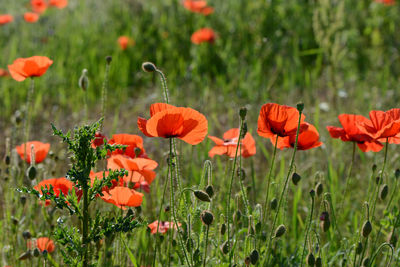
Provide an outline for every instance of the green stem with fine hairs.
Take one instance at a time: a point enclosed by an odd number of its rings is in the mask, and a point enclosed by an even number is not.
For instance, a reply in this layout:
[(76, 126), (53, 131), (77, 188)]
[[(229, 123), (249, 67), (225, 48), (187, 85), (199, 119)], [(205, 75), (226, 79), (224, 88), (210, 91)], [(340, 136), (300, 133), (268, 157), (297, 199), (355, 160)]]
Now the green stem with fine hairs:
[[(239, 183), (241, 190), (244, 204), (246, 213), (247, 216), (251, 214), (251, 211), (249, 207), (249, 203), (242, 179), (242, 157), (243, 156), (239, 155)], [(241, 145), (239, 142), (239, 149), (241, 152)], [(241, 125), (242, 128), (244, 126), (242, 125)], [(241, 123), (243, 124), (243, 122)]]
[(166, 78), (163, 72), (157, 68), (156, 69), (155, 71), (160, 75), (160, 79), (163, 87), (164, 99), (167, 104), (169, 104), (169, 100), (168, 89), (167, 85)]
[(346, 196), (349, 184), (350, 184), (352, 170), (355, 157), (356, 146), (356, 142), (353, 142), (352, 157), (352, 158), (348, 172), (347, 176), (346, 181), (345, 189), (344, 190), (343, 195), (340, 206), (339, 211), (342, 210)]
[(27, 158), (27, 144), (26, 144), (29, 140), (30, 128), (30, 124), (32, 116), (31, 117), (32, 113), (33, 106), (32, 108), (33, 103), (34, 85), (34, 80), (32, 77), (30, 80), (30, 86), (28, 90), (27, 97), (26, 108), (24, 126), (25, 133), (24, 134), (24, 159), (26, 162)]
[(211, 226), (207, 225), (206, 228), (205, 244), (204, 251), (203, 266), (204, 267), (206, 266), (207, 250), (208, 243), (209, 227)]
[(301, 267), (303, 266), (303, 263), (305, 254), (305, 250), (307, 242), (308, 235), (310, 230), (313, 216), (314, 206), (315, 200), (313, 195), (311, 195), (312, 200), (311, 211), (308, 225), (307, 226), (305, 237), (304, 243), (303, 245), (303, 249), (301, 261)]
[[(102, 96), (101, 115), (101, 119), (102, 117), (104, 122), (105, 120), (106, 108), (107, 94), (109, 83), (109, 78), (110, 62), (107, 61), (106, 66), (105, 76), (102, 88)], [(103, 129), (103, 122), (101, 125), (101, 132)]]

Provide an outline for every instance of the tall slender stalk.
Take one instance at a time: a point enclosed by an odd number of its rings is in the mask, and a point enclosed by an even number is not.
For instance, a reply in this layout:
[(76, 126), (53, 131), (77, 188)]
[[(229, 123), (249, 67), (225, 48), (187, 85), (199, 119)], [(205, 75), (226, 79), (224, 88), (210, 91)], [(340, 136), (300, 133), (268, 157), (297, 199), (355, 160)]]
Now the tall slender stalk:
[(350, 184), (352, 170), (354, 162), (355, 156), (356, 146), (356, 142), (353, 142), (352, 157), (352, 158), (348, 172), (346, 180), (346, 183), (342, 198), (340, 206), (339, 211), (342, 210), (346, 196), (349, 184)]
[(29, 140), (30, 128), (30, 124), (32, 116), (33, 103), (34, 85), (34, 80), (32, 77), (30, 80), (30, 86), (28, 90), (27, 97), (26, 108), (24, 126), (25, 133), (24, 134), (24, 159), (26, 162), (27, 158), (27, 143)]
[[(102, 117), (104, 122), (105, 121), (106, 107), (107, 98), (107, 94), (109, 83), (109, 78), (110, 64), (112, 60), (112, 58), (111, 56), (107, 56), (106, 59), (106, 65), (105, 76), (102, 88), (102, 96), (101, 115), (101, 119)], [(103, 129), (103, 123), (101, 126), (101, 132)]]
[(82, 230), (82, 243), (84, 247), (83, 250), (83, 258), (82, 256), (83, 263), (83, 267), (87, 267), (88, 265), (88, 230), (89, 214), (88, 210), (89, 206), (88, 197), (88, 187), (89, 186), (85, 185), (82, 187), (83, 193), (83, 211)]
[[(245, 208), (246, 214), (247, 216), (251, 214), (250, 208), (249, 207), (249, 203), (242, 179), (242, 157), (243, 156), (239, 155), (239, 183), (241, 190), (243, 200)], [(239, 144), (239, 149), (241, 152), (241, 144)]]
[(315, 191), (313, 190), (312, 189), (310, 193), (312, 200), (311, 211), (309, 219), (309, 223), (308, 223), (306, 231), (305, 236), (303, 247), (302, 257), (301, 260), (301, 267), (303, 266), (303, 263), (305, 254), (305, 250), (307, 242), (308, 235), (310, 230), (312, 221), (314, 208), (315, 196)]
[(208, 243), (209, 227), (211, 226), (207, 225), (206, 228), (205, 244), (204, 251), (203, 266), (204, 267), (206, 266), (207, 251)]

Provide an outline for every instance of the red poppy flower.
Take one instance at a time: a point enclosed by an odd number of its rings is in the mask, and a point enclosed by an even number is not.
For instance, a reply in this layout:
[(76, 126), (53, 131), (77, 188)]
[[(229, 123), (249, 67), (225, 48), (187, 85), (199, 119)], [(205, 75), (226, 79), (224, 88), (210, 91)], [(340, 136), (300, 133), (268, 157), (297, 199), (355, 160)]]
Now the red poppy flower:
[[(64, 178), (54, 178), (41, 181), (40, 183), (33, 187), (36, 190), (41, 194), (43, 194), (42, 189), (43, 188), (49, 190), (51, 186), (53, 187), (54, 195), (58, 198), (61, 192), (64, 196), (67, 196), (69, 191), (73, 189), (74, 189), (74, 183), (71, 181), (63, 177)], [(46, 200), (45, 205), (46, 206), (50, 205), (50, 200)]]
[(396, 1), (394, 0), (375, 0), (375, 2), (383, 4), (387, 6), (391, 6), (396, 4)]
[(35, 56), (27, 58), (19, 58), (14, 61), (12, 65), (8, 65), (8, 68), (12, 77), (17, 81), (23, 81), (29, 77), (37, 77), (41, 76), (46, 72), (50, 65), (52, 65), (53, 61), (46, 57), (42, 56)]
[(9, 72), (7, 70), (0, 68), (0, 77), (8, 77), (9, 76)]
[[(210, 150), (208, 154), (211, 158), (215, 155), (226, 155), (229, 157), (234, 158), (235, 156), (238, 138), (239, 136), (239, 128), (235, 128), (229, 130), (225, 132), (223, 136), (223, 140), (213, 136), (208, 136), (211, 140), (215, 142), (216, 145)], [(246, 133), (245, 137), (241, 141), (241, 151), (238, 151), (238, 155), (242, 155), (244, 158), (252, 156), (256, 153), (256, 149), (255, 142), (253, 138), (250, 133)]]
[(327, 126), (327, 130), (328, 130), (332, 138), (339, 138), (343, 141), (347, 141), (356, 142), (359, 148), (364, 152), (372, 151), (376, 152), (380, 151), (383, 147), (381, 143), (374, 139), (359, 125), (369, 122), (367, 118), (361, 115), (346, 114), (342, 114), (338, 116), (338, 117), (341, 124), (343, 128), (331, 126)]
[[(91, 180), (91, 186), (93, 186), (96, 179), (97, 180), (102, 180), (104, 176), (107, 177), (109, 173), (108, 171), (102, 172), (96, 172), (91, 171), (89, 176)], [(112, 182), (112, 186), (110, 188), (106, 186), (105, 185), (102, 189), (102, 191), (107, 191), (107, 192), (111, 189), (115, 188), (117, 186), (123, 186), (123, 181), (122, 179), (116, 180), (115, 179), (110, 182)]]
[(123, 145), (127, 146), (124, 151), (119, 149), (115, 151), (112, 152), (112, 155), (122, 154), (128, 156), (132, 158), (139, 157), (147, 158), (147, 156), (143, 147), (143, 138), (137, 135), (127, 134), (114, 134), (108, 143), (112, 145), (115, 144)]
[(200, 44), (206, 42), (210, 43), (214, 43), (216, 36), (215, 32), (210, 28), (202, 28), (193, 33), (191, 37), (191, 42), (195, 44)]
[[(289, 106), (272, 103), (267, 103), (262, 106), (258, 119), (258, 126), (257, 133), (261, 136), (270, 139), (271, 143), (275, 144), (277, 136), (278, 137), (279, 147), (280, 149), (287, 148), (291, 147), (290, 142), (290, 136), (296, 135), (299, 118), (299, 113), (297, 109)], [(305, 117), (302, 113), (301, 117), (299, 134), (308, 128), (308, 124), (304, 122)]]
[[(399, 108), (395, 108), (388, 111), (386, 113), (390, 115), (394, 121), (399, 121), (400, 119), (400, 110)], [(388, 137), (388, 142), (392, 144), (400, 144), (400, 133), (399, 133), (393, 137)], [(378, 140), (381, 142), (386, 142), (386, 138), (382, 138)]]
[(125, 208), (126, 206), (133, 207), (137, 207), (141, 205), (142, 203), (143, 198), (143, 194), (136, 191), (127, 187), (119, 187), (119, 186), (112, 189), (108, 192), (104, 191), (103, 194), (105, 195), (101, 197), (104, 201), (113, 204), (118, 207), (122, 209), (127, 209)]
[(146, 193), (150, 193), (150, 187), (147, 181), (140, 181), (142, 182), (137, 182), (133, 187), (134, 190), (139, 189), (145, 191)]
[(92, 140), (92, 148), (95, 148), (103, 145), (104, 143), (104, 139), (108, 140), (107, 139), (107, 137), (101, 133), (96, 131), (94, 140)]
[(183, 2), (183, 6), (188, 10), (195, 13), (200, 13), (204, 15), (208, 15), (212, 13), (213, 13), (214, 9), (211, 7), (207, 6), (207, 2), (202, 0), (186, 0)]
[[(38, 249), (42, 252), (45, 250), (49, 253), (50, 253), (54, 252), (55, 248), (54, 242), (50, 239), (47, 237), (39, 237), (41, 238), (37, 238), (35, 244)], [(29, 239), (27, 242), (27, 247), (30, 249), (32, 249), (32, 243)]]
[(47, 5), (45, 1), (43, 0), (31, 0), (31, 6), (33, 11), (40, 14), (44, 12), (47, 8)]
[[(312, 125), (308, 123), (304, 123), (307, 125), (307, 128), (299, 134), (298, 139), (297, 149), (300, 150), (306, 150), (317, 147), (321, 146), (323, 143), (319, 141), (319, 134), (316, 128)], [(278, 139), (277, 148), (282, 149), (286, 147), (287, 147), (287, 143), (285, 141), (288, 139)], [(289, 142), (290, 147), (294, 148), (295, 144), (296, 136), (294, 133), (294, 135), (290, 135), (288, 140)]]
[[(159, 224), (157, 220), (152, 223), (151, 223), (147, 226), (150, 228), (151, 232), (151, 234), (156, 234), (157, 232), (157, 226), (158, 228), (158, 233), (164, 234), (170, 229), (173, 227), (176, 229), (177, 229), (176, 225), (172, 222), (161, 221)], [(182, 226), (180, 225), (182, 224), (178, 223), (179, 226)]]
[(68, 0), (50, 0), (49, 5), (52, 6), (56, 7), (60, 9), (65, 8), (68, 4)]
[(133, 46), (134, 44), (134, 40), (126, 36), (121, 36), (118, 38), (118, 42), (122, 50), (126, 50), (128, 47), (129, 46)]
[(136, 183), (138, 182), (147, 181), (150, 185), (154, 179), (156, 174), (153, 170), (158, 166), (157, 162), (153, 160), (144, 158), (131, 158), (121, 155), (114, 155), (108, 159), (107, 164), (107, 168), (113, 170), (125, 169), (129, 172), (128, 176), (123, 177), (124, 181), (128, 184), (130, 182)]
[(14, 19), (12, 15), (6, 14), (2, 14), (4, 15), (0, 15), (0, 25), (4, 25), (9, 23), (13, 21), (13, 19)]
[(365, 121), (360, 123), (360, 127), (369, 135), (375, 140), (384, 139), (388, 138), (393, 137), (400, 133), (400, 115), (398, 115), (399, 109), (394, 109), (388, 112), (380, 111), (376, 111), (374, 110), (369, 112), (370, 120)]
[(31, 162), (31, 148), (32, 144), (34, 146), (35, 158), (35, 163), (39, 163), (43, 161), (46, 157), (50, 149), (50, 144), (37, 141), (31, 141), (26, 143), (26, 147), (27, 157), (25, 157), (25, 143), (21, 145), (16, 147), (17, 152), (20, 156), (22, 160), (26, 160), (26, 161), (29, 165)]
[(38, 21), (39, 19), (39, 14), (31, 12), (26, 12), (24, 15), (24, 20), (29, 23), (34, 23)]
[(148, 137), (160, 137), (169, 138), (176, 137), (190, 144), (194, 145), (199, 143), (204, 139), (207, 134), (208, 128), (208, 122), (204, 115), (195, 110), (190, 108), (178, 107), (162, 103), (151, 104), (150, 113), (151, 118), (147, 120), (139, 117), (137, 122), (140, 130)]

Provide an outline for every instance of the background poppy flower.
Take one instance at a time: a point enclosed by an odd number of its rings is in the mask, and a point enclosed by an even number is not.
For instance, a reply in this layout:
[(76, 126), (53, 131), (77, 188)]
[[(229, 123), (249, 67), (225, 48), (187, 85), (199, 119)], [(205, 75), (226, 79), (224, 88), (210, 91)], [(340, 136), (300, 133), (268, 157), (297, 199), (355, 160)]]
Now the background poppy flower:
[[(234, 128), (225, 132), (223, 136), (223, 140), (213, 136), (207, 136), (215, 142), (215, 146), (210, 150), (208, 154), (211, 158), (215, 155), (226, 155), (234, 159), (236, 151), (236, 147), (239, 135), (239, 128)], [(253, 138), (248, 131), (245, 136), (241, 141), (241, 150), (237, 153), (245, 158), (251, 156), (256, 153), (256, 149), (255, 142)]]
[(47, 237), (39, 237), (41, 238), (37, 238), (36, 243), (37, 248), (42, 252), (45, 250), (49, 253), (50, 253), (54, 252), (55, 248), (54, 242), (50, 239)]
[[(297, 149), (300, 150), (306, 150), (317, 147), (321, 146), (323, 143), (319, 141), (319, 134), (316, 128), (312, 125), (308, 123), (306, 123), (308, 127), (307, 128), (307, 129), (303, 131), (299, 134), (298, 138)], [(290, 147), (294, 148), (295, 145), (296, 135), (292, 135), (290, 136), (289, 137), (289, 141)], [(277, 148), (280, 148), (280, 142), (278, 138), (278, 141)]]
[(190, 144), (194, 145), (199, 143), (204, 139), (207, 134), (208, 128), (208, 122), (204, 115), (195, 110), (190, 108), (178, 107), (162, 103), (151, 104), (150, 111), (151, 118), (147, 120), (139, 117), (137, 122), (140, 130), (148, 137), (160, 137), (169, 138), (176, 137)]
[(148, 183), (146, 182), (148, 181), (143, 181), (135, 183), (135, 186), (134, 184), (133, 189), (140, 189), (146, 192), (146, 193), (150, 193), (150, 187)]
[(327, 126), (327, 130), (328, 130), (332, 138), (339, 138), (343, 141), (348, 142), (346, 141), (356, 142), (359, 148), (364, 152), (372, 151), (376, 152), (380, 151), (383, 147), (381, 143), (374, 139), (360, 126), (361, 124), (369, 121), (367, 118), (361, 115), (347, 114), (339, 114), (338, 118), (343, 128), (331, 126)]
[(213, 13), (214, 9), (211, 7), (207, 6), (207, 2), (202, 0), (186, 0), (184, 1), (183, 2), (183, 6), (188, 10), (195, 13), (200, 13), (204, 15), (208, 15), (212, 13)]
[[(40, 183), (35, 186), (34, 185), (34, 189), (38, 191), (41, 195), (43, 194), (42, 189), (43, 188), (49, 190), (51, 186), (53, 187), (54, 195), (58, 198), (61, 192), (64, 196), (67, 196), (69, 191), (73, 189), (74, 187), (74, 183), (66, 178), (62, 177), (63, 178), (54, 178), (41, 181)], [(50, 200), (46, 200), (45, 205), (46, 206), (50, 205)]]
[(143, 194), (136, 191), (132, 189), (125, 187), (116, 187), (107, 192), (103, 192), (104, 196), (101, 197), (104, 201), (113, 204), (118, 207), (122, 209), (127, 209), (125, 208), (126, 206), (133, 207), (137, 207), (141, 205), (143, 200)]
[(130, 38), (127, 36), (121, 36), (118, 38), (118, 42), (122, 50), (126, 50), (128, 47), (129, 46), (133, 46), (134, 44), (134, 40)]
[(6, 14), (2, 14), (4, 15), (0, 15), (0, 25), (4, 25), (9, 23), (13, 21), (14, 19), (12, 15)]
[(39, 19), (39, 14), (31, 12), (26, 12), (24, 15), (24, 19), (26, 22), (33, 23), (37, 22)]
[(375, 0), (375, 2), (383, 4), (387, 6), (391, 6), (396, 4), (396, 1), (394, 0)]
[(7, 70), (0, 68), (0, 77), (8, 77), (9, 76), (9, 72)]
[(21, 158), (22, 160), (26, 160), (26, 161), (29, 165), (31, 162), (31, 148), (32, 144), (34, 146), (35, 158), (35, 163), (39, 163), (43, 161), (46, 157), (48, 153), (50, 148), (50, 144), (48, 143), (44, 143), (37, 141), (31, 141), (26, 143), (26, 147), (27, 157), (25, 157), (25, 143), (21, 145), (16, 147), (17, 152)]
[(138, 157), (142, 157), (147, 158), (147, 156), (143, 147), (143, 140), (141, 136), (130, 134), (114, 134), (110, 140), (107, 142), (112, 145), (116, 144), (128, 146), (124, 150), (118, 149), (112, 152), (112, 155), (121, 154), (128, 156), (132, 158)]
[(60, 9), (65, 8), (68, 4), (68, 0), (50, 0), (49, 3), (50, 6), (52, 6), (56, 7)]
[[(171, 222), (161, 221), (158, 225), (158, 220), (157, 220), (152, 223), (151, 223), (147, 226), (150, 228), (151, 232), (151, 234), (156, 234), (157, 232), (157, 227), (158, 229), (158, 233), (164, 234), (170, 229), (171, 229), (173, 226), (176, 230), (177, 228), (173, 222)], [(182, 224), (178, 223), (179, 226)]]
[(191, 37), (191, 42), (195, 44), (200, 44), (206, 42), (210, 43), (214, 43), (216, 36), (215, 32), (210, 28), (202, 28), (193, 33)]
[[(360, 123), (360, 127), (369, 135), (374, 139), (378, 140), (379, 139), (384, 139), (395, 136), (400, 133), (400, 119), (397, 119), (394, 116), (397, 111), (389, 111), (387, 112), (374, 110), (369, 112), (370, 120), (365, 121)], [(400, 118), (400, 114), (399, 117)]]
[(40, 14), (44, 12), (47, 8), (47, 4), (46, 3), (44, 0), (31, 0), (31, 7), (33, 11)]
[(29, 77), (37, 77), (41, 76), (46, 72), (50, 65), (54, 62), (48, 58), (44, 56), (34, 56), (27, 58), (19, 58), (14, 61), (12, 65), (8, 65), (8, 68), (12, 77), (17, 81), (23, 81)]

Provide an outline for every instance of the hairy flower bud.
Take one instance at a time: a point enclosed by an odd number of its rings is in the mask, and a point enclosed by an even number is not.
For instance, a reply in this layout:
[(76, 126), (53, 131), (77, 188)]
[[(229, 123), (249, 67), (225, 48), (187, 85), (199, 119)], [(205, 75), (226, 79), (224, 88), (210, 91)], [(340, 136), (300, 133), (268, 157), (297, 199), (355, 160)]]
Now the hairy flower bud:
[(88, 71), (86, 70), (88, 69), (84, 69), (83, 68), (82, 73), (79, 79), (78, 83), (80, 88), (84, 91), (86, 91), (88, 89), (89, 85), (89, 80), (87, 76)]
[(208, 195), (211, 199), (214, 195), (214, 189), (212, 185), (207, 185), (205, 189), (205, 191)]
[(251, 253), (250, 256), (251, 264), (256, 265), (259, 259), (259, 254), (258, 250), (254, 249)]
[(316, 265), (315, 264), (315, 257), (312, 252), (311, 252), (307, 255), (306, 260), (307, 265), (312, 266)]
[(209, 202), (211, 201), (209, 195), (205, 192), (201, 190), (195, 190), (194, 193), (195, 197), (200, 200), (205, 202)]
[(201, 215), (202, 216), (200, 216), (203, 223), (208, 226), (211, 225), (214, 219), (214, 218), (213, 214), (209, 211), (208, 210), (204, 210)]
[(153, 72), (157, 70), (156, 66), (153, 63), (149, 62), (144, 62), (142, 65), (142, 67), (143, 71), (148, 72)]
[(32, 166), (29, 166), (26, 172), (27, 177), (31, 180), (34, 180), (36, 178), (37, 174), (37, 170), (35, 166), (34, 165), (30, 165)]
[(366, 237), (370, 236), (369, 235), (372, 231), (372, 225), (370, 221), (368, 220), (366, 221), (365, 221), (362, 227), (362, 236), (366, 238)]
[(383, 184), (380, 189), (379, 196), (380, 199), (383, 200), (387, 197), (389, 190), (389, 188), (387, 184)]
[(106, 58), (106, 63), (109, 64), (110, 64), (112, 60), (112, 56), (106, 56), (105, 60)]
[(298, 102), (300, 103), (297, 103), (296, 107), (299, 112), (302, 112), (304, 109), (304, 103), (302, 102)]
[(319, 182), (315, 187), (315, 191), (316, 191), (318, 197), (322, 195), (323, 191), (323, 184)]
[(297, 185), (300, 180), (301, 180), (301, 176), (295, 172), (296, 173), (293, 173), (292, 177), (292, 181), (294, 185)]
[(321, 257), (317, 257), (315, 261), (315, 267), (322, 267), (323, 266), (322, 263), (322, 258)]
[(278, 200), (275, 198), (273, 198), (270, 202), (270, 207), (272, 210), (276, 210), (278, 204)]
[(282, 224), (278, 226), (275, 231), (274, 237), (277, 238), (278, 238), (284, 235), (286, 231), (286, 229), (285, 225)]

